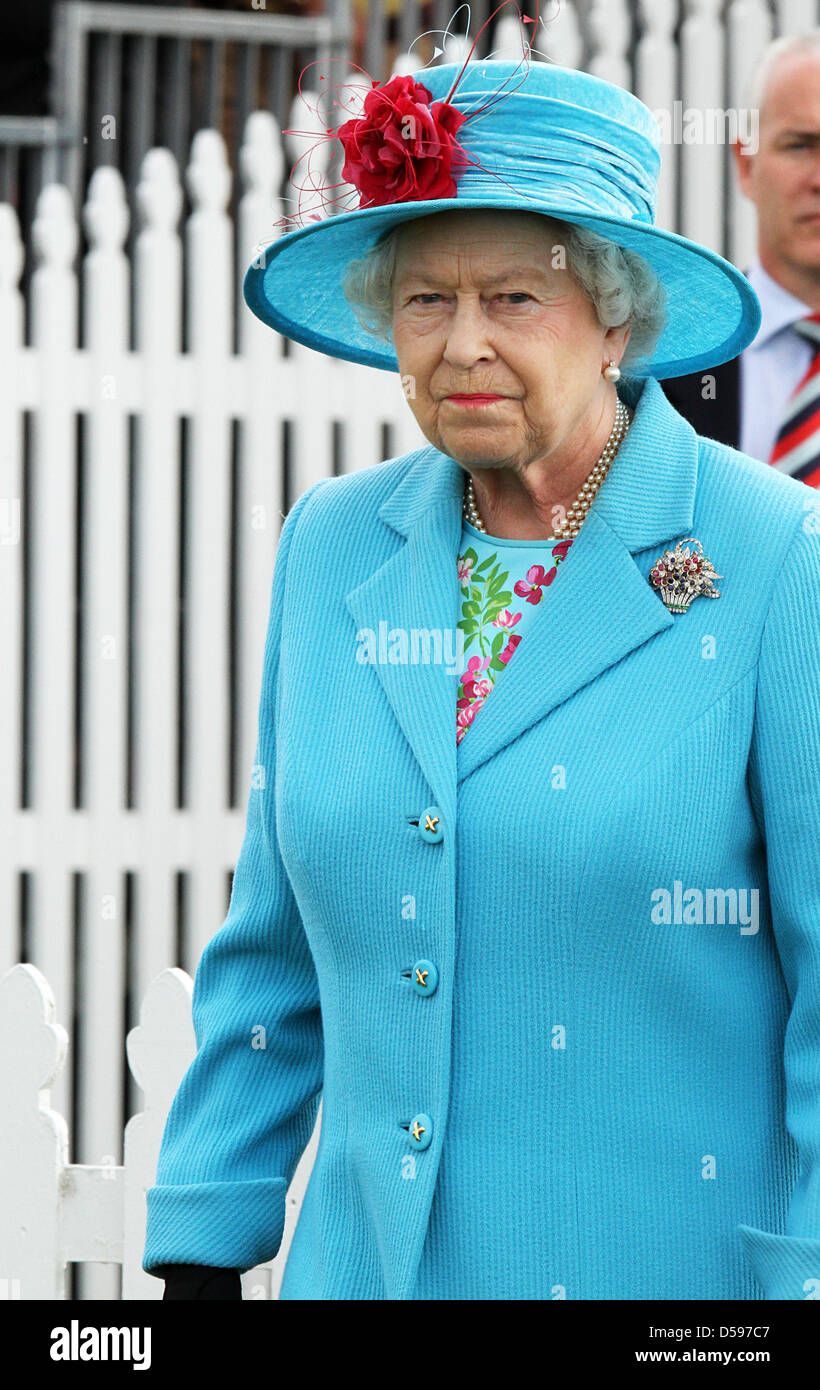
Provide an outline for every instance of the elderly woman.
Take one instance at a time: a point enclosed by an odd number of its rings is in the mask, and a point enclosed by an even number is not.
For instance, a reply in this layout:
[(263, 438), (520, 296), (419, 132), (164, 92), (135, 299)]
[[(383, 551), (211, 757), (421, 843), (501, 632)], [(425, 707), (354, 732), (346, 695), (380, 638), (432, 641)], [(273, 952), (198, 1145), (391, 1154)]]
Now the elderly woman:
[(260, 704), (257, 761), (228, 916), (201, 956), (193, 996), (198, 1052), (171, 1106), (149, 1204), (144, 1269), (166, 1279), (166, 1297), (239, 1297), (239, 1274), (276, 1255), (283, 1235), (286, 1192), (322, 1104), (320, 1142), (283, 1276), (281, 1299), (791, 1299), (815, 1298), (820, 1287), (820, 650), (820, 528), (810, 488), (694, 432), (666, 400), (656, 378), (703, 369), (734, 356), (756, 333), (760, 308), (742, 276), (715, 254), (653, 226), (659, 135), (649, 112), (631, 95), (576, 71), (488, 62), (435, 68), (376, 89), (341, 134), (360, 206), (283, 236), (246, 276), (246, 299), (266, 323), (325, 352), (400, 372), (408, 404), (430, 444), (376, 467), (314, 484), (288, 513), (276, 559)]

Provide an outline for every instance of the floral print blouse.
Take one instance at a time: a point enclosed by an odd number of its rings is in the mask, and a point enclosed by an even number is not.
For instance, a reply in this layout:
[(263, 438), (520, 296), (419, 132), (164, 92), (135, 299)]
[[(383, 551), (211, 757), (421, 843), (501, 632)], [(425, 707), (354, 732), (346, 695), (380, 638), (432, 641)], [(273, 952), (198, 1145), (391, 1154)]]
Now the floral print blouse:
[(458, 626), (464, 634), (464, 655), (470, 654), (457, 691), (457, 745), (461, 741), (533, 619), (572, 544), (572, 539), (534, 541), (499, 538), (485, 534), (464, 521), (457, 563), (460, 589), (460, 618)]

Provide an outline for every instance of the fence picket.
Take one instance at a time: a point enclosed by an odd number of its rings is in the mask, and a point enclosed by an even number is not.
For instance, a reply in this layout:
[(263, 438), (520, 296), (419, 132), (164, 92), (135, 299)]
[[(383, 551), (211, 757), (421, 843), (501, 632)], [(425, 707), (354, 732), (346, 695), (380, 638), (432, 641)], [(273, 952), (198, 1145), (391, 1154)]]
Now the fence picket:
[[(123, 178), (115, 168), (100, 167), (92, 177), (83, 218), (91, 247), (84, 264), (84, 342), (88, 350), (89, 394), (85, 479), (86, 507), (80, 563), (87, 596), (83, 604), (80, 689), (84, 692), (83, 718), (87, 728), (84, 797), (89, 837), (89, 855), (80, 910), (78, 972), (83, 984), (84, 1007), (78, 1018), (77, 1045), (85, 1061), (78, 1078), (79, 1133), (75, 1158), (88, 1163), (119, 1162), (123, 1115), (114, 1098), (120, 1096), (121, 1061), (116, 1049), (95, 1047), (97, 1037), (123, 1037), (125, 1002), (125, 873), (116, 818), (125, 801), (129, 664), (127, 569), (121, 558), (129, 552), (128, 421), (123, 406), (123, 359), (128, 345), (129, 265), (122, 250), (129, 222)], [(115, 1269), (83, 1270), (82, 1297), (108, 1300), (116, 1295)], [(111, 1097), (107, 1107), (94, 1102), (100, 1096)]]
[(189, 808), (190, 845), (189, 950), (194, 961), (222, 919), (227, 906), (222, 858), (224, 851), (222, 816), (227, 792), (224, 762), (217, 755), (228, 735), (228, 693), (225, 674), (229, 669), (229, 520), (231, 513), (231, 387), (224, 366), (231, 353), (233, 240), (231, 223), (226, 211), (231, 179), (222, 136), (206, 129), (195, 136), (186, 180), (195, 206), (187, 227), (187, 339), (194, 368), (195, 409), (189, 424), (185, 498), (189, 557), (184, 604), (185, 661), (183, 724), (187, 733), (188, 786), (182, 798)]
[(631, 22), (628, 7), (624, 0), (592, 0), (587, 22), (592, 43), (592, 54), (588, 65), (590, 73), (614, 84), (629, 88), (631, 84), (630, 64), (627, 56), (631, 37)]
[[(766, 0), (733, 0), (726, 14), (727, 54), (728, 74), (727, 105), (738, 110), (745, 106), (748, 80), (763, 50), (772, 37), (771, 15)], [(727, 181), (728, 253), (735, 263), (746, 270), (756, 251), (756, 233), (753, 209), (740, 190), (729, 156), (731, 179)]]
[[(643, 26), (636, 48), (636, 93), (661, 120), (666, 116), (671, 130), (673, 105), (679, 94), (678, 73), (678, 55), (673, 36), (674, 27), (677, 21), (677, 0), (639, 0), (639, 10)], [(656, 224), (668, 230), (674, 230), (677, 222), (677, 185), (679, 161), (677, 144), (672, 140), (661, 139), (661, 159), (656, 216)]]
[[(703, 115), (706, 130), (705, 112), (721, 107), (722, 77), (724, 58), (724, 36), (718, 13), (723, 0), (684, 0), (685, 17), (681, 25), (680, 42), (683, 109)], [(725, 147), (720, 144), (684, 138), (680, 153), (683, 234), (712, 247), (722, 247), (724, 240), (725, 187), (724, 180)]]
[[(0, 609), (0, 646), (6, 678), (0, 684), (0, 838), (7, 851), (0, 861), (0, 899), (6, 906), (10, 926), (18, 921), (20, 868), (24, 860), (23, 837), (25, 812), (18, 812), (19, 747), (22, 730), (23, 528), (26, 523), (23, 506), (23, 420), (18, 404), (22, 395), (24, 306), (19, 284), (24, 262), (24, 249), (17, 216), (10, 204), (0, 204), (0, 376), (4, 388), (0, 395), (0, 588), (4, 597)], [(6, 970), (15, 962), (18, 945), (15, 931), (0, 931), (0, 970)]]
[(178, 228), (183, 196), (176, 161), (169, 150), (155, 148), (143, 160), (136, 198), (141, 227), (135, 240), (135, 354), (140, 366), (141, 404), (135, 418), (134, 459), (136, 476), (133, 724), (137, 755), (134, 761), (133, 816), (135, 823), (135, 868), (150, 863), (152, 872), (139, 875), (134, 896), (132, 986), (135, 998), (142, 998), (151, 980), (176, 956), (176, 865), (184, 861), (182, 846), (177, 843), (179, 818), (175, 810), (177, 729), (176, 702), (178, 667), (177, 639), (180, 524), (178, 387), (182, 338), (182, 249)]
[[(48, 978), (60, 1016), (71, 1017), (73, 1010), (73, 966), (74, 912), (71, 874), (79, 845), (64, 842), (74, 806), (73, 755), (75, 528), (77, 503), (75, 426), (76, 384), (67, 368), (77, 343), (77, 282), (71, 266), (77, 251), (78, 231), (68, 189), (55, 183), (42, 190), (31, 234), (37, 263), (31, 280), (31, 340), (36, 353), (37, 408), (32, 415), (30, 489), (27, 501), (31, 563), (31, 695), (29, 709), (31, 803), (36, 813), (30, 867), (35, 901), (29, 932), (31, 962)], [(71, 1077), (63, 1074), (55, 1085), (55, 1105), (71, 1114)]]
[[(293, 405), (285, 391), (285, 379), (292, 366), (284, 354), (284, 341), (247, 310), (243, 300), (239, 323), (239, 348), (246, 387), (245, 409), (240, 421), (240, 464), (237, 485), (237, 611), (244, 615), (239, 631), (237, 687), (258, 695), (261, 686), (262, 658), (268, 616), (271, 576), (284, 505), (283, 422)], [(239, 201), (237, 291), (241, 297), (245, 269), (278, 235), (278, 223), (284, 209), (277, 193), (286, 167), (281, 133), (273, 115), (257, 111), (247, 120), (239, 164), (244, 189)], [(257, 737), (257, 709), (246, 701), (238, 715), (236, 799), (243, 812), (246, 806)]]
[(555, 0), (554, 6), (548, 14), (542, 18), (543, 32), (539, 33), (533, 41), (536, 46), (545, 49), (551, 60), (561, 66), (575, 68), (581, 66), (583, 53), (583, 35), (576, 5), (569, 0), (565, 3)]
[(55, 999), (49, 983), (40, 971), (29, 963), (16, 965), (0, 979), (0, 1056), (14, 1059), (14, 1065), (0, 1068), (0, 1111), (4, 1118), (0, 1131), (0, 1279), (16, 1282), (21, 1299), (61, 1299), (66, 1296), (64, 1263), (60, 1259), (61, 1223), (60, 1201), (61, 1179), (68, 1164), (68, 1130), (61, 1113), (49, 1107), (55, 1083), (62, 1070), (68, 1046), (68, 1034), (56, 1020)]

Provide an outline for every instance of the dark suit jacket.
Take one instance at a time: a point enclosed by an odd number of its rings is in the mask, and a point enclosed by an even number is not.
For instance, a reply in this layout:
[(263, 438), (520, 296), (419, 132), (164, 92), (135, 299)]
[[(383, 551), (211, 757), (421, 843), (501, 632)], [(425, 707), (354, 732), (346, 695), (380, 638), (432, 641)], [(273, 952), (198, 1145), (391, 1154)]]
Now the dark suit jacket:
[[(698, 433), (736, 448), (740, 448), (740, 356), (724, 364), (695, 373), (661, 382), (662, 389), (672, 404), (692, 425)], [(748, 276), (748, 267), (743, 273)], [(714, 378), (714, 384), (707, 379)]]
[(698, 433), (739, 449), (740, 429), (740, 358), (736, 357), (727, 363), (685, 376), (672, 378), (659, 383), (671, 403), (689, 422)]

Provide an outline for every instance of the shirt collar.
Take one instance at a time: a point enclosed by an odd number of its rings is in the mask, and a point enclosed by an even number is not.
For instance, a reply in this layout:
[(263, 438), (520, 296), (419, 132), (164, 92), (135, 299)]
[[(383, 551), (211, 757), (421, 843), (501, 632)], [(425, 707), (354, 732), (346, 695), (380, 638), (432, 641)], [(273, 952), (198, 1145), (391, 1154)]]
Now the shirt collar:
[(762, 310), (762, 323), (757, 335), (750, 346), (754, 350), (760, 349), (785, 328), (790, 327), (795, 321), (813, 313), (812, 308), (798, 299), (767, 273), (760, 263), (759, 258), (755, 258), (748, 272), (748, 278), (760, 301)]

